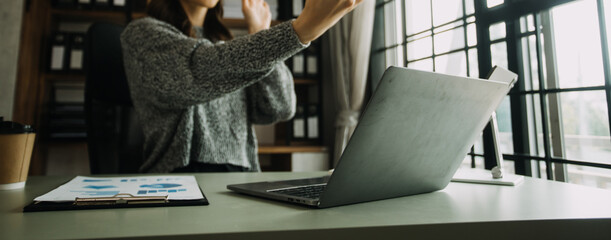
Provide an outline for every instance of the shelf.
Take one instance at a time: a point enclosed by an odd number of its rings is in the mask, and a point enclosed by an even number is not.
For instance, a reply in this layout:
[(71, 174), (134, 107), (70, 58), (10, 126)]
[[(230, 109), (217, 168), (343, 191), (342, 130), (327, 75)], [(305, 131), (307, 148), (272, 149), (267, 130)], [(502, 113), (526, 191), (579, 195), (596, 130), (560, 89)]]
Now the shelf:
[(132, 18), (136, 19), (145, 17), (148, 15), (144, 12), (135, 12), (133, 13), (132, 14)]
[(258, 149), (258, 153), (261, 154), (281, 154), (302, 153), (323, 153), (327, 152), (327, 148), (323, 146), (259, 146)]
[(76, 20), (84, 20), (91, 21), (92, 19), (115, 20), (120, 20), (124, 21), (125, 17), (126, 17), (126, 13), (121, 11), (103, 10), (93, 10), (71, 9), (59, 9), (55, 8), (50, 11), (52, 15), (64, 18)]
[(299, 78), (295, 78), (294, 81), (295, 84), (300, 85), (315, 85), (319, 83), (319, 80), (317, 79), (311, 79)]
[(48, 80), (59, 81), (70, 81), (81, 82), (85, 82), (87, 76), (83, 73), (44, 73), (44, 78)]
[(222, 22), (227, 28), (246, 28), (248, 27), (247, 22), (243, 19), (223, 19)]

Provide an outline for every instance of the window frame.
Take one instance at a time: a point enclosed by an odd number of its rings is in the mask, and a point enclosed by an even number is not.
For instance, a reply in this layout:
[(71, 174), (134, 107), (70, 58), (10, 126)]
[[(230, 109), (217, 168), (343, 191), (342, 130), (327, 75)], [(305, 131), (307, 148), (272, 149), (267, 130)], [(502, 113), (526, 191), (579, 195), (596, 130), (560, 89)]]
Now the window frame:
[[(604, 168), (611, 169), (611, 164), (606, 164), (567, 159), (563, 153), (562, 128), (558, 121), (561, 111), (558, 99), (547, 99), (555, 93), (568, 92), (579, 92), (597, 90), (605, 90), (607, 98), (607, 108), (609, 112), (609, 122), (611, 126), (611, 96), (609, 62), (609, 57), (606, 53), (608, 49), (604, 12), (604, 4), (602, 0), (596, 0), (597, 2), (604, 70), (605, 86), (569, 88), (558, 88), (554, 65), (547, 64), (545, 69), (539, 67), (539, 80), (546, 80), (546, 86), (540, 86), (538, 90), (525, 91), (525, 83), (520, 80), (510, 93), (513, 132), (514, 138), (514, 152), (530, 153), (530, 144), (528, 136), (528, 125), (525, 94), (538, 93), (541, 104), (543, 135), (548, 137), (543, 137), (545, 153), (543, 157), (535, 156), (528, 154), (503, 154), (505, 159), (514, 161), (516, 173), (533, 177), (533, 160), (536, 162), (543, 161), (547, 167), (546, 177), (551, 180), (567, 181), (566, 164)], [(506, 24), (509, 69), (516, 72), (523, 76), (525, 72), (522, 61), (522, 47), (519, 40), (522, 34), (519, 27), (519, 18), (529, 14), (535, 15), (535, 35), (537, 40), (538, 66), (544, 66), (541, 56), (545, 55), (547, 62), (555, 58), (551, 40), (545, 46), (541, 46), (541, 34), (547, 39), (553, 39), (553, 34), (549, 30), (551, 21), (547, 11), (556, 6), (575, 1), (571, 0), (507, 1), (501, 5), (488, 9), (486, 5), (487, 0), (475, 0), (479, 58), (480, 76), (484, 76), (491, 68), (490, 55), (489, 26), (503, 20)], [(495, 165), (493, 156), (489, 153), (490, 149), (485, 147), (484, 155), (487, 168)], [(485, 131), (484, 136), (484, 145), (491, 145), (492, 138)], [(551, 148), (561, 150), (552, 153)], [(548, 25), (544, 28), (539, 28), (540, 25)], [(556, 123), (551, 125), (550, 120)]]
[[(548, 11), (554, 7), (579, 0), (505, 0), (503, 4), (488, 8), (486, 0), (473, 0), (474, 4), (477, 39), (476, 47), (478, 56), (479, 77), (484, 79), (492, 67), (491, 44), (502, 40), (490, 41), (490, 26), (496, 23), (505, 22), (506, 37), (502, 39), (506, 42), (507, 48), (508, 68), (522, 76), (529, 70), (524, 69), (522, 39), (527, 33), (536, 37), (537, 66), (545, 66), (545, 68), (537, 67), (540, 87), (535, 90), (527, 90), (525, 81), (519, 81), (509, 94), (514, 153), (508, 154), (503, 154), (504, 160), (512, 160), (517, 174), (529, 176), (541, 177), (540, 163), (544, 163), (546, 167), (545, 174), (549, 180), (568, 181), (566, 164), (611, 169), (611, 164), (601, 163), (593, 161), (575, 160), (566, 158), (562, 129), (561, 108), (560, 100), (555, 97), (557, 93), (596, 91), (605, 90), (609, 124), (611, 126), (611, 65), (607, 35), (604, 0), (596, 0), (600, 32), (604, 74), (604, 86), (565, 88), (560, 88), (557, 82), (556, 66), (551, 64), (543, 65), (543, 57), (548, 61), (555, 59), (553, 45), (546, 43), (544, 47), (541, 43), (541, 36), (546, 39), (552, 39), (553, 35), (549, 27), (552, 22)], [(531, 148), (532, 144), (529, 133), (535, 126), (530, 126), (528, 113), (529, 105), (535, 103), (527, 101), (527, 96), (537, 97), (540, 104), (541, 124), (543, 135), (543, 154), (532, 154)], [(405, 0), (384, 0), (384, 5), (396, 5), (400, 2), (401, 8), (390, 13), (384, 10), (385, 19), (401, 17), (402, 21), (401, 29), (403, 40), (393, 46), (385, 45), (384, 51), (401, 46), (402, 60), (396, 65), (409, 66), (407, 51), (408, 37), (405, 21)], [(492, 133), (488, 125), (483, 132), (483, 154), (478, 154), (471, 150), (472, 167), (475, 167), (475, 157), (484, 157), (484, 167), (489, 170), (496, 165)], [(536, 27), (534, 31), (526, 33), (521, 33), (520, 20), (525, 15), (534, 15), (535, 26), (548, 26), (544, 28)], [(469, 66), (468, 51), (471, 47), (466, 39), (467, 35), (465, 31), (465, 47), (454, 51), (467, 51), (467, 74), (471, 70)], [(467, 19), (465, 1), (463, 0), (463, 17), (452, 22), (463, 19), (461, 27), (466, 30), (468, 24)], [(436, 26), (431, 25), (431, 36), (435, 36), (434, 29), (444, 25)], [(449, 54), (449, 53), (435, 54), (434, 49), (431, 58), (434, 62), (435, 56)]]

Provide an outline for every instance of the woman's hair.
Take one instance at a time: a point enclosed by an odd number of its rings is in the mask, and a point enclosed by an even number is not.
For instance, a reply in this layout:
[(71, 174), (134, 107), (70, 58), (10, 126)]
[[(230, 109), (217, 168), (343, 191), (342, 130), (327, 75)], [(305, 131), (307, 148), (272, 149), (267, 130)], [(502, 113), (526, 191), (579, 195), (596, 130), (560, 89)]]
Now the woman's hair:
[[(186, 13), (178, 0), (151, 0), (147, 8), (147, 14), (152, 17), (170, 24), (180, 30), (186, 35), (191, 37), (195, 37), (195, 33)], [(205, 37), (214, 42), (221, 40), (229, 40), (233, 39), (233, 36), (226, 26), (225, 27), (221, 21), (223, 14), (223, 5), (222, 0), (219, 0), (218, 4), (213, 8), (208, 10), (204, 22), (203, 28)]]

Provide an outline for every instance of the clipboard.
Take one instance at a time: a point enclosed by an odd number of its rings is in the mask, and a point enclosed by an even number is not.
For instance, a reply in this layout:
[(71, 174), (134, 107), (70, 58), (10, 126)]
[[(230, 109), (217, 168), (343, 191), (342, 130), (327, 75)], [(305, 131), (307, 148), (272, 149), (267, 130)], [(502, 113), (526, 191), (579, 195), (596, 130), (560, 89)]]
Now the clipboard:
[[(184, 187), (191, 189), (171, 190), (166, 190), (167, 193), (162, 195), (157, 194), (151, 195), (144, 191), (138, 191), (138, 195), (129, 193), (132, 189), (117, 185), (119, 179), (127, 185), (127, 180), (144, 180), (142, 187), (155, 188), (174, 187), (182, 185), (169, 182), (161, 183), (151, 182), (153, 177), (162, 180), (169, 178), (192, 178), (192, 183), (196, 179), (192, 176), (155, 176), (101, 178), (79, 176), (60, 186), (44, 195), (37, 198), (30, 204), (23, 208), (23, 212), (55, 211), (64, 210), (108, 209), (115, 208), (169, 207), (178, 206), (187, 206), (210, 205), (202, 190), (196, 182), (189, 187)], [(101, 188), (100, 192), (106, 187), (111, 187), (100, 184), (101, 182), (117, 186), (111, 186), (118, 191), (111, 194), (96, 192), (96, 190)], [(82, 186), (94, 193), (90, 195), (86, 194), (65, 194), (71, 192), (83, 192), (73, 190), (81, 190)], [(176, 197), (175, 193), (182, 190), (189, 193), (189, 197), (184, 198)], [(59, 196), (59, 198), (53, 197), (47, 197), (47, 195)], [(185, 184), (190, 184), (185, 182), (176, 182)]]
[(76, 210), (99, 209), (124, 208), (164, 207), (183, 206), (210, 205), (206, 197), (196, 200), (168, 200), (167, 196), (151, 197), (137, 197), (130, 194), (118, 194), (112, 197), (94, 198), (78, 198), (73, 202), (59, 202), (35, 201), (23, 208), (23, 212), (57, 211), (66, 210)]

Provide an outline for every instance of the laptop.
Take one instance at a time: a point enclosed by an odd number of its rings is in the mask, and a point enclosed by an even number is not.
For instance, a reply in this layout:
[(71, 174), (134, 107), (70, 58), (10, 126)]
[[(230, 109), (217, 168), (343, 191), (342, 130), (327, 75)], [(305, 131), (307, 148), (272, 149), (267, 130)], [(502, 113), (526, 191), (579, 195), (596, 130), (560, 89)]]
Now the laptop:
[(315, 178), (227, 185), (227, 188), (235, 192), (319, 208), (324, 208), (433, 192), (445, 188), (496, 109), (518, 78), (516, 74), (496, 66), (490, 74), (496, 77), (489, 80), (456, 76), (397, 67), (390, 67), (385, 72), (374, 93), (362, 114), (358, 124), (341, 157), (333, 173)]

